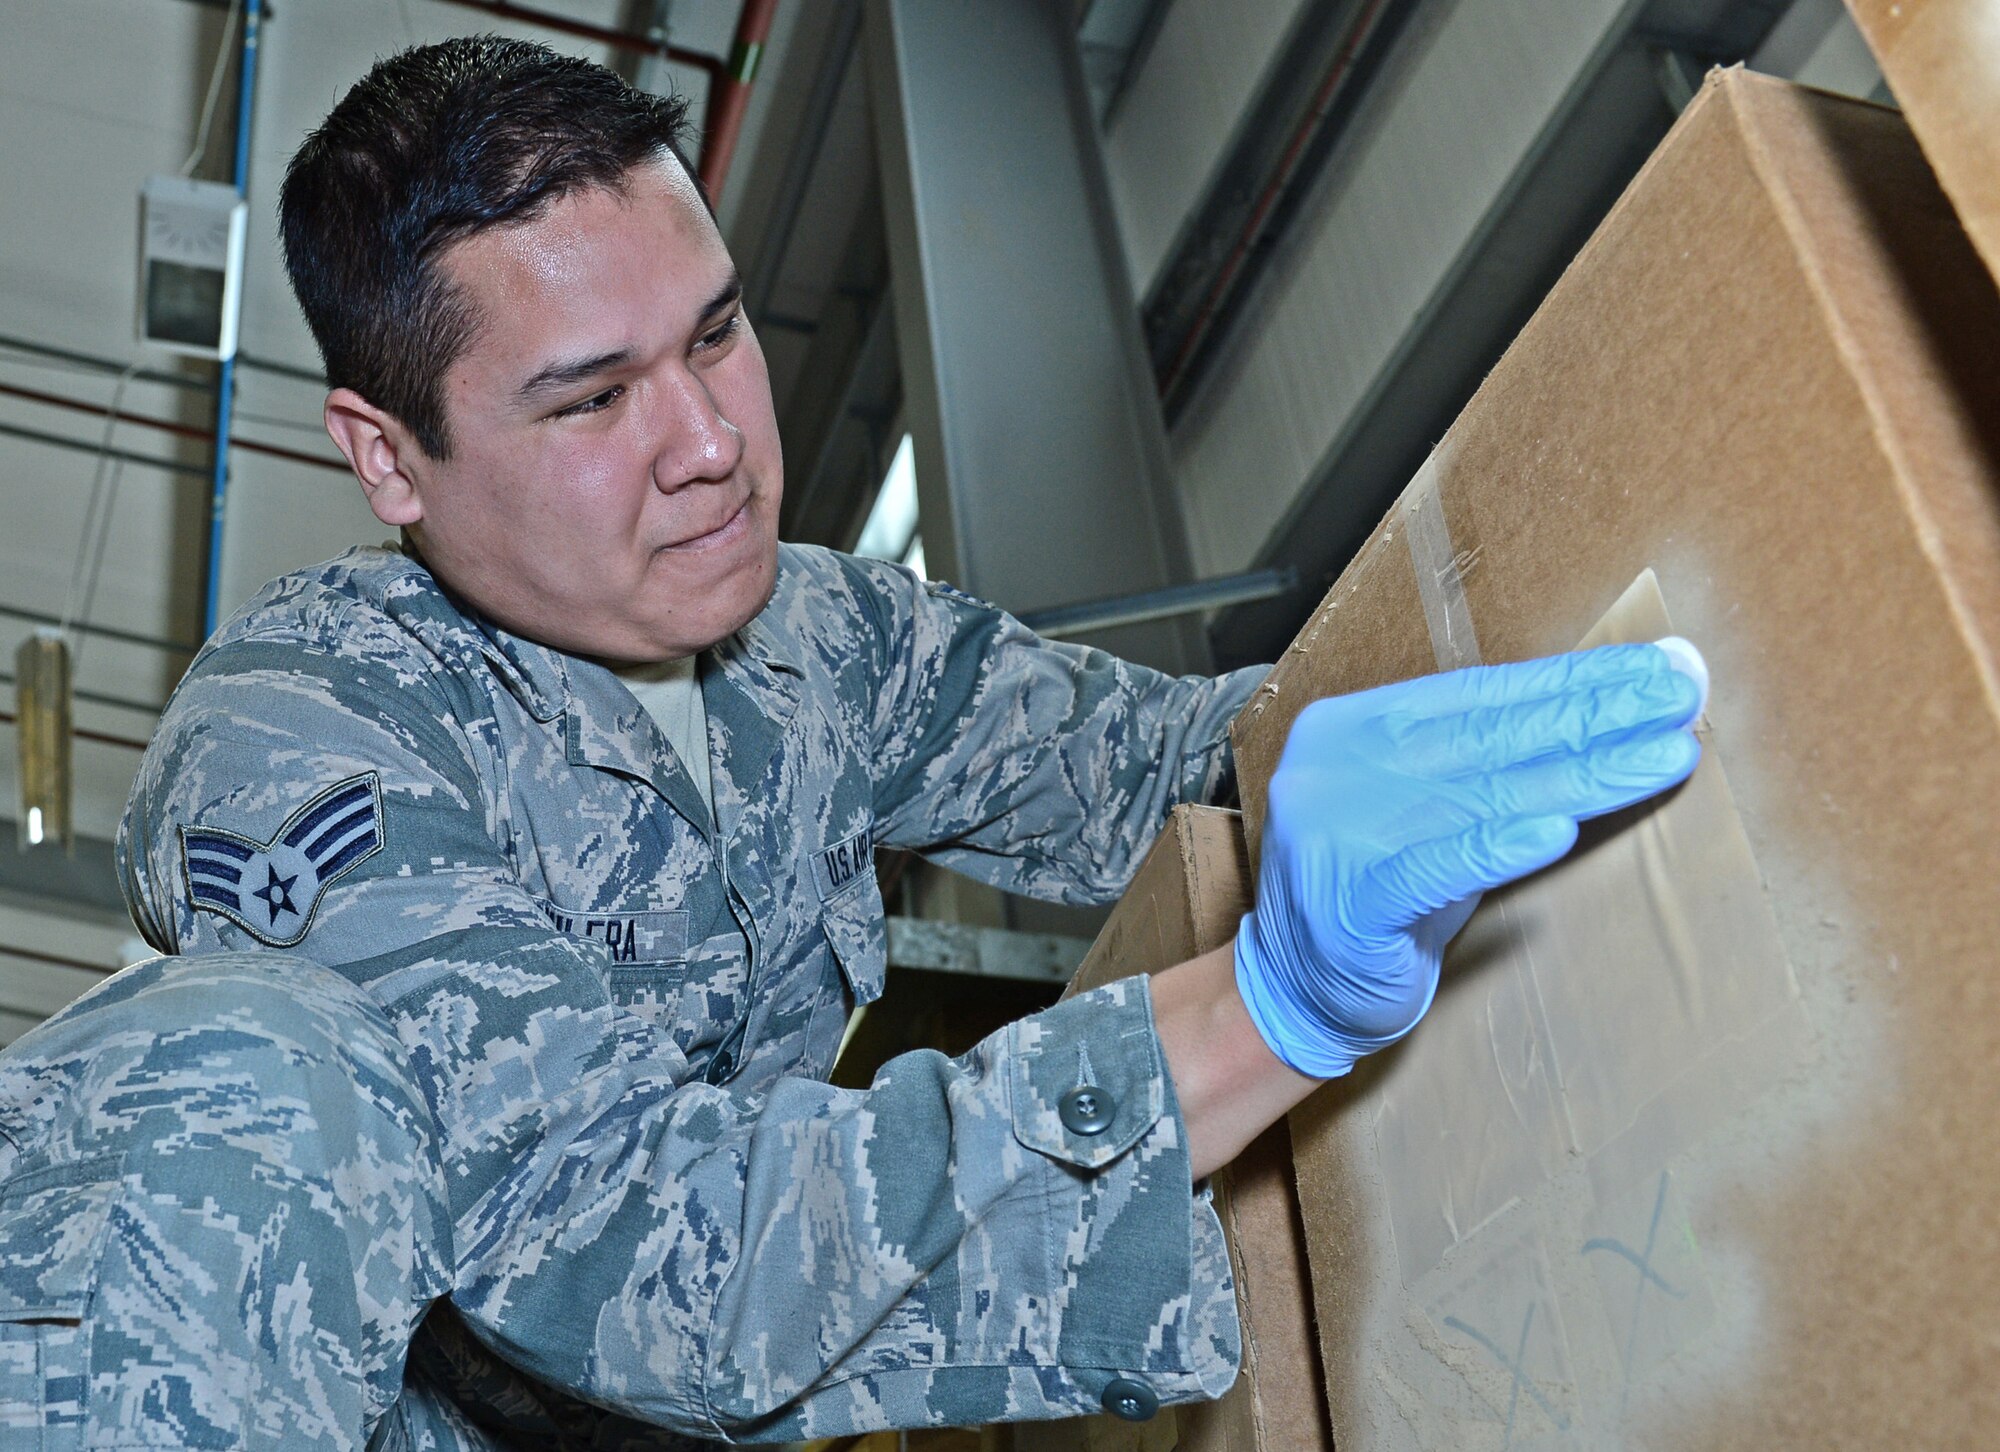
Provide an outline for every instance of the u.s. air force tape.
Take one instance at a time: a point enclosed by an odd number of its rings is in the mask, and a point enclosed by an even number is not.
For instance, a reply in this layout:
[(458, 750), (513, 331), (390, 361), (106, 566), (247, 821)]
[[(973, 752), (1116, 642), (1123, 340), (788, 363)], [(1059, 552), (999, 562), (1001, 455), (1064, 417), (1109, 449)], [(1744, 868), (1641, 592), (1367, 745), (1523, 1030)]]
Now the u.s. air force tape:
[(180, 836), (182, 867), (189, 899), (195, 909), (225, 917), (265, 945), (288, 948), (304, 938), (329, 885), (383, 847), (384, 833), (379, 777), (371, 771), (344, 779), (320, 791), (286, 817), (268, 842), (215, 827), (181, 827)]
[(826, 901), (847, 890), (868, 871), (872, 870), (872, 824), (840, 842), (814, 853), (812, 858), (815, 881), (822, 901)]

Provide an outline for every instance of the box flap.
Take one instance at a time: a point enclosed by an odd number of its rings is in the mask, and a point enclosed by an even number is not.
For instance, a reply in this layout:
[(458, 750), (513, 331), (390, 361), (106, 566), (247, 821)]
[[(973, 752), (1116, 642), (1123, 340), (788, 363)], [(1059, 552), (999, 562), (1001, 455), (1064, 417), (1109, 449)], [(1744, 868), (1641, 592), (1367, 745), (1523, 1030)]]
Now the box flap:
[(1876, 56), (1921, 145), (1990, 271), (2000, 278), (2000, 7), (1987, 0), (1847, 0), (1848, 7)]

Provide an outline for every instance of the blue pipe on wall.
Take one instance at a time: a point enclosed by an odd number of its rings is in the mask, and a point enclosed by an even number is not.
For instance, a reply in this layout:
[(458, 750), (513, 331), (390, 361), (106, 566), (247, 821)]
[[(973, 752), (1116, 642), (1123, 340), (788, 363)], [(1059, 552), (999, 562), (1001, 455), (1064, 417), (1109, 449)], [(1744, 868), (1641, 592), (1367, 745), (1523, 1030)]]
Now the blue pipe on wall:
[[(218, 625), (223, 538), (229, 470), (228, 439), (232, 422), (235, 360), (234, 355), (222, 361), (218, 378), (214, 452), (202, 636), (207, 637)], [(247, 194), (254, 94), (262, 15), (261, 0), (245, 0), (239, 65), (236, 134), (233, 181), (239, 195)]]

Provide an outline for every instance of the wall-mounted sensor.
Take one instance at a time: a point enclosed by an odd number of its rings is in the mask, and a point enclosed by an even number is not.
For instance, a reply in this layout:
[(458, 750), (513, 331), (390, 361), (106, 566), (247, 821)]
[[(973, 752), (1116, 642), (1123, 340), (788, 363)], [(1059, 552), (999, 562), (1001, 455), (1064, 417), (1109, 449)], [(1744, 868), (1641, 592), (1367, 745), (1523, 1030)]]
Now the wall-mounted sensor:
[(141, 341), (182, 353), (227, 360), (236, 350), (248, 205), (232, 186), (157, 174), (146, 181), (141, 194), (140, 300), (138, 324)]

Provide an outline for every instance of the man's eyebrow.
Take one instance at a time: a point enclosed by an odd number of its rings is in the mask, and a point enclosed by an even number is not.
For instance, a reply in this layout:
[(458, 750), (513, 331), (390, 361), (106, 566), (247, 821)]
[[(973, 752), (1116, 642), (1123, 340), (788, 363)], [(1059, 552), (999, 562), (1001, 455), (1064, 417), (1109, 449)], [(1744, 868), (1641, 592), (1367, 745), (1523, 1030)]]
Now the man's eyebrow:
[(629, 348), (619, 348), (583, 358), (556, 361), (543, 367), (523, 383), (517, 391), (517, 398), (530, 401), (540, 395), (556, 391), (603, 372), (626, 365), (634, 359), (634, 352)]
[(704, 307), (699, 315), (704, 320), (714, 316), (739, 302), (743, 293), (743, 286), (740, 274), (732, 269), (725, 283)]
[[(548, 393), (557, 391), (606, 371), (621, 367), (633, 361), (635, 354), (631, 348), (619, 348), (583, 358), (556, 361), (541, 368), (517, 389), (517, 398), (529, 401)], [(724, 284), (704, 306), (697, 317), (704, 322), (740, 302), (744, 286), (739, 274), (733, 268)]]

